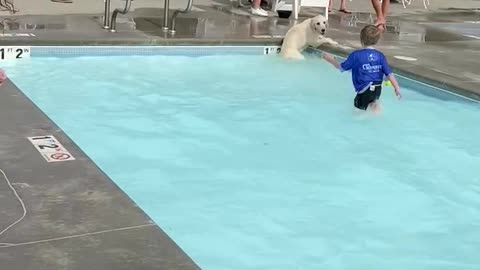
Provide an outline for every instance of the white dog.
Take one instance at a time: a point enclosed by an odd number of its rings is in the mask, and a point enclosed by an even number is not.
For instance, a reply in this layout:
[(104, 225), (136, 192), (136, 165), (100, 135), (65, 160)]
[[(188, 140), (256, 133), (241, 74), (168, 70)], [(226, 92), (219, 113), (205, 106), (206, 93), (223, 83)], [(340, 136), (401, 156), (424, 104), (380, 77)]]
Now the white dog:
[(284, 39), (280, 53), (283, 58), (290, 59), (304, 59), (304, 56), (300, 53), (308, 46), (318, 47), (322, 44), (327, 43), (333, 45), (338, 45), (338, 43), (329, 38), (324, 37), (328, 26), (328, 23), (326, 19), (323, 15), (319, 15), (308, 19), (292, 27), (287, 33)]

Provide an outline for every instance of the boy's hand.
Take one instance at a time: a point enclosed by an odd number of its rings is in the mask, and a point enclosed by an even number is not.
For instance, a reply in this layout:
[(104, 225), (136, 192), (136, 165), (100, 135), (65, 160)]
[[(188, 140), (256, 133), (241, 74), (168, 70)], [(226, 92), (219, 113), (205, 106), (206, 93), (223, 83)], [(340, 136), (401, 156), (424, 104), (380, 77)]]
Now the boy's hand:
[(398, 99), (400, 100), (402, 97), (401, 93), (400, 92), (400, 87), (397, 80), (396, 79), (392, 73), (389, 77), (389, 79), (392, 84), (394, 88), (395, 93)]
[(399, 90), (395, 89), (395, 93), (398, 99), (400, 100), (402, 97), (402, 96)]
[(324, 59), (329, 62), (334, 61), (335, 61), (335, 58), (332, 56), (328, 54), (324, 53), (323, 56)]
[(339, 69), (340, 67), (340, 65), (334, 57), (330, 55), (324, 53), (323, 56), (324, 59), (331, 64), (336, 68)]

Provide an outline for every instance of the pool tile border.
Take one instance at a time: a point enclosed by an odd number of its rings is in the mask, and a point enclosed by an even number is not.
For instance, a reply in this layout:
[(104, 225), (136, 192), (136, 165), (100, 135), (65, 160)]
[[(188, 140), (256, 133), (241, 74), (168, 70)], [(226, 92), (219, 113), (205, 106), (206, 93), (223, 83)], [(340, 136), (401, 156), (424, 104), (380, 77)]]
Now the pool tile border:
[(93, 56), (113, 56), (136, 55), (142, 56), (159, 55), (192, 56), (221, 55), (235, 54), (248, 55), (256, 55), (263, 54), (264, 47), (273, 47), (271, 46), (31, 46), (31, 57), (70, 57)]

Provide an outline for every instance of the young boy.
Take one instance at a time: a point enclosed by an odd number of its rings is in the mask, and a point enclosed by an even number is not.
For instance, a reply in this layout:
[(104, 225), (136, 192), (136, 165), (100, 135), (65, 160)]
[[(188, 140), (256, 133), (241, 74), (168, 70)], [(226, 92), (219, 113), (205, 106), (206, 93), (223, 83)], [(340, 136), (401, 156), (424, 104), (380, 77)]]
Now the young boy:
[(400, 100), (401, 97), (399, 85), (392, 72), (383, 53), (371, 47), (376, 44), (380, 37), (380, 32), (378, 28), (372, 25), (368, 25), (362, 29), (360, 37), (362, 45), (364, 48), (353, 52), (348, 56), (347, 60), (340, 64), (336, 61), (334, 57), (325, 54), (324, 59), (343, 72), (344, 71), (352, 70), (352, 81), (357, 94), (354, 100), (354, 106), (361, 110), (366, 110), (370, 108), (375, 112), (379, 112), (380, 108), (378, 101), (381, 94), (382, 84), (384, 76), (388, 77), (395, 90), (395, 93)]

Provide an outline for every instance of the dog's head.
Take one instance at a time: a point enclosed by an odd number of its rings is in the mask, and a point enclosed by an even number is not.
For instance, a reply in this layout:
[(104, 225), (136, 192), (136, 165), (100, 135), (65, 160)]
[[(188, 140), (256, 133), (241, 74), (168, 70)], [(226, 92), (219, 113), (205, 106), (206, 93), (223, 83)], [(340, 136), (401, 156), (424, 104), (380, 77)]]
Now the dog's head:
[(313, 32), (317, 33), (320, 35), (325, 35), (327, 27), (328, 27), (328, 22), (324, 16), (323, 15), (319, 15), (310, 19), (310, 26)]

